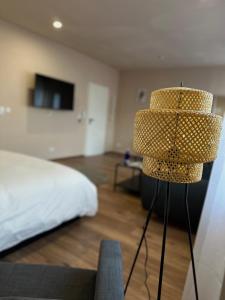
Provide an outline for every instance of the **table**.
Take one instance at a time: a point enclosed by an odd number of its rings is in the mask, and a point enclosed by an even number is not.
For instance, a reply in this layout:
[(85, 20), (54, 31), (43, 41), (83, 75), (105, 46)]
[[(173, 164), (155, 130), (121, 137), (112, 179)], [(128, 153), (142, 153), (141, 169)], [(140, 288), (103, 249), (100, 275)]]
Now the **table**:
[[(136, 194), (140, 194), (141, 190), (141, 186), (142, 168), (142, 162), (140, 161), (130, 161), (126, 162), (120, 162), (115, 165), (114, 178), (114, 182), (113, 187), (114, 185), (114, 189), (116, 192), (116, 188), (119, 187), (124, 189), (128, 191)], [(132, 173), (131, 172), (132, 176), (130, 178), (118, 182), (118, 180), (119, 170), (122, 168), (126, 168), (130, 169)]]

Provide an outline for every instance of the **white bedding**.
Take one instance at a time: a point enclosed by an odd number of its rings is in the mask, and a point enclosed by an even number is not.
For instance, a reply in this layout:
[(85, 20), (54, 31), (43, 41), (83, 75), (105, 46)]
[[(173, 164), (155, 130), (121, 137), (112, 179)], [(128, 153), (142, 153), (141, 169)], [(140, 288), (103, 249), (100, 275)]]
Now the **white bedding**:
[(97, 191), (95, 185), (86, 177), (82, 174), (68, 167), (63, 166), (56, 163), (43, 160), (32, 157), (10, 152), (0, 151), (0, 251), (5, 250), (19, 243), (24, 240), (46, 231), (55, 227), (70, 219), (80, 216), (93, 216), (96, 214), (98, 205), (97, 198)]

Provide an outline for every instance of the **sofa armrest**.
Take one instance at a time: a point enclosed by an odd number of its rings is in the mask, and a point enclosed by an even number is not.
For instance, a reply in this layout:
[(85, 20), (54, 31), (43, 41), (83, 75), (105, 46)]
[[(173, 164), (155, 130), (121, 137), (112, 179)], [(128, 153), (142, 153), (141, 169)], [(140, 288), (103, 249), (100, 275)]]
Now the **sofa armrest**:
[(99, 261), (97, 274), (96, 281), (95, 292), (95, 296), (94, 300), (123, 300), (124, 298), (123, 276), (122, 273), (122, 261), (121, 250), (119, 242), (115, 241), (102, 241), (101, 243)]

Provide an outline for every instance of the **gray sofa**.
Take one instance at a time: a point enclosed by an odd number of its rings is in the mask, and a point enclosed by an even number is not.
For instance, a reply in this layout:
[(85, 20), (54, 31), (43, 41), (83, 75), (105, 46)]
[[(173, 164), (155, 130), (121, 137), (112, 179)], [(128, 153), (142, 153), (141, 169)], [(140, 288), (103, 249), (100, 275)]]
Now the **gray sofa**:
[[(198, 183), (190, 184), (188, 200), (192, 231), (196, 232), (197, 230), (202, 210), (204, 203), (213, 163), (208, 163), (204, 165), (202, 180)], [(171, 183), (171, 196), (170, 209), (169, 220), (175, 224), (186, 228), (186, 219), (184, 202), (185, 196), (185, 185), (183, 184)], [(149, 209), (152, 199), (153, 199), (154, 189), (156, 185), (156, 179), (150, 177), (143, 174), (142, 179), (142, 183), (141, 198), (142, 204), (145, 209)], [(154, 210), (157, 215), (162, 219), (164, 214), (164, 203), (166, 195), (166, 182), (162, 181), (160, 183), (160, 189), (159, 198)]]
[(86, 300), (120, 300), (124, 299), (122, 272), (121, 251), (119, 243), (115, 241), (102, 241), (100, 249), (98, 268), (97, 270), (85, 270), (65, 267), (42, 265), (15, 264), (3, 262), (0, 263), (0, 297), (4, 297), (4, 299), (23, 299), (27, 298), (44, 299)]

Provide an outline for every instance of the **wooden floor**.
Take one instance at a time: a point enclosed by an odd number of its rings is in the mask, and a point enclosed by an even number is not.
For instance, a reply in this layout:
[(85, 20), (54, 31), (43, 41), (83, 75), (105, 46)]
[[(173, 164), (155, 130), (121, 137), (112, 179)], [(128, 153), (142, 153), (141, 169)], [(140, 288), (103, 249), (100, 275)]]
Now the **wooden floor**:
[[(139, 198), (130, 195), (119, 191), (114, 192), (112, 187), (114, 164), (121, 159), (115, 154), (106, 154), (108, 155), (88, 158), (73, 158), (61, 160), (61, 163), (75, 167), (77, 163), (84, 163), (92, 166), (104, 173), (108, 176), (108, 183), (103, 185), (98, 188), (99, 196), (99, 211), (96, 217), (90, 218), (83, 218), (70, 224), (65, 227), (38, 240), (29, 245), (14, 252), (4, 258), (8, 261), (30, 263), (42, 263), (62, 265), (86, 268), (96, 268), (97, 266), (99, 244), (101, 239), (115, 239), (120, 241), (122, 246), (124, 267), (124, 279), (126, 280), (131, 265), (146, 216), (146, 211), (142, 209)], [(189, 255), (187, 239), (185, 232), (177, 228), (170, 226), (168, 234), (162, 299), (171, 300), (176, 300), (181, 299), (182, 292), (189, 262)], [(148, 268), (150, 274), (148, 282), (151, 290), (151, 300), (156, 299), (156, 294), (159, 268), (162, 234), (162, 224), (154, 215), (148, 234), (149, 254), (150, 256)], [(137, 264), (127, 295), (127, 300), (144, 300), (148, 299), (144, 283), (144, 270), (145, 248), (143, 247), (142, 252)]]

